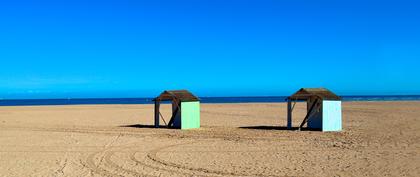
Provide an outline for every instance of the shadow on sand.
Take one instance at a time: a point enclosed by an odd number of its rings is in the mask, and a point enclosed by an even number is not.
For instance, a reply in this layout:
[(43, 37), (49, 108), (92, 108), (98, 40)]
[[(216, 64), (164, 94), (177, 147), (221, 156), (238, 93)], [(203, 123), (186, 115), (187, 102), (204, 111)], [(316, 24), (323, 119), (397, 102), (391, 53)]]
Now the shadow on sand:
[(138, 124), (135, 124), (131, 125), (122, 125), (118, 127), (122, 127), (135, 128), (146, 128), (161, 129), (170, 129), (170, 128), (166, 126), (162, 126), (162, 125), (157, 128), (153, 125), (148, 125)]
[[(299, 130), (299, 129), (299, 127), (293, 127), (290, 129), (286, 128), (288, 127), (282, 126), (246, 126), (244, 127), (240, 127), (238, 128), (247, 129), (264, 130), (285, 130), (292, 131)], [(302, 131), (321, 131), (321, 129), (317, 129), (304, 127), (300, 129)]]
[[(295, 131), (300, 129), (297, 127), (292, 127), (291, 129), (287, 129), (287, 127), (283, 126), (243, 126), (245, 127), (240, 127), (238, 128), (244, 129), (263, 130), (278, 130), (291, 131)], [(155, 129), (157, 128), (153, 125), (134, 124), (130, 125), (122, 125), (118, 127), (138, 128), (148, 128)], [(317, 129), (304, 127), (300, 130), (303, 131), (321, 131), (321, 129)], [(158, 129), (171, 129), (170, 127), (164, 126), (161, 125)]]

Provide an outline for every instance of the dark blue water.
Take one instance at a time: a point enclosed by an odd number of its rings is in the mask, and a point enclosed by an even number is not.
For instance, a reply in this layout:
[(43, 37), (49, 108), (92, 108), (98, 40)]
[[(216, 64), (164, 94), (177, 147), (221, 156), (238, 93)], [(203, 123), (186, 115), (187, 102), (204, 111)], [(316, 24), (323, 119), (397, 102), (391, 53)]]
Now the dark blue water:
[[(8, 100), (0, 100), (0, 106), (18, 106), (41, 105), (69, 105), (92, 104), (152, 104), (152, 98), (83, 98), (77, 99), (30, 99)], [(201, 97), (201, 103), (264, 103), (285, 102), (286, 96), (273, 96), (271, 97)], [(420, 101), (420, 95), (394, 95), (392, 96), (342, 96), (343, 101)]]

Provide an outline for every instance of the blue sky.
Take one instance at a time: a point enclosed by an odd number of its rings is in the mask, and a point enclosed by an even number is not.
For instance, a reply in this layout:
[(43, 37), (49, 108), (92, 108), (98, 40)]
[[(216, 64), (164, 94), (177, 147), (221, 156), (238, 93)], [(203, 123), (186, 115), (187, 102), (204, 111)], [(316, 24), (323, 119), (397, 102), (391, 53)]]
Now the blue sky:
[(157, 1), (129, 1), (125, 0), (111, 1), (66, 0), (60, 1), (17, 1), (0, 1), (0, 98), (57, 98), (80, 97), (152, 97), (166, 89), (188, 89), (200, 96), (261, 96), (288, 95), (302, 87), (326, 87), (342, 95), (420, 94), (420, 7), (420, 3), (413, 1), (313, 1), (286, 0), (232, 1), (227, 0)]

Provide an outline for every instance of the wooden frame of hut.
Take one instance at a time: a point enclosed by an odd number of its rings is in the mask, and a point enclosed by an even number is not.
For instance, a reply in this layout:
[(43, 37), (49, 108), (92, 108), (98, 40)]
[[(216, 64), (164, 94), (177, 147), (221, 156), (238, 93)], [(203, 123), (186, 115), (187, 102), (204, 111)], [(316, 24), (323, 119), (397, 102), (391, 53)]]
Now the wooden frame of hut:
[(166, 125), (170, 128), (190, 129), (193, 128), (200, 128), (200, 105), (199, 98), (195, 96), (190, 92), (186, 90), (171, 90), (163, 92), (157, 97), (153, 100), (155, 103), (155, 112), (154, 119), (155, 123), (154, 124), (157, 129), (160, 125), (159, 121), (161, 117), (165, 124), (167, 123), (160, 112), (160, 103), (163, 101), (172, 101), (172, 115), (168, 124)]
[(307, 101), (307, 113), (305, 117), (299, 127), (299, 131), (306, 123), (308, 128), (313, 129), (318, 129), (324, 131), (341, 131), (342, 127), (341, 99), (341, 98), (332, 92), (324, 88), (303, 88), (287, 98), (287, 128), (290, 129), (292, 128), (292, 112), (295, 105), (297, 101)]

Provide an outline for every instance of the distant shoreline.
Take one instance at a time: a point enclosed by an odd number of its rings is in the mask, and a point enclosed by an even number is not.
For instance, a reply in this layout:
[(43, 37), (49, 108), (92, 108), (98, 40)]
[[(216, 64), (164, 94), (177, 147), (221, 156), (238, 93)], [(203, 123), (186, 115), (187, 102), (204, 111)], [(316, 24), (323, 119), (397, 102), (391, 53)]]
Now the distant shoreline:
[[(8, 99), (0, 100), (0, 106), (37, 106), (60, 105), (87, 105), (110, 104), (153, 104), (152, 98), (76, 98), (74, 99)], [(218, 104), (223, 103), (281, 103), (285, 102), (286, 96), (261, 96), (259, 97), (201, 97), (201, 103), (214, 103)], [(395, 95), (375, 96), (342, 96), (343, 101), (348, 102), (363, 102), (394, 101), (420, 101), (420, 95)]]

